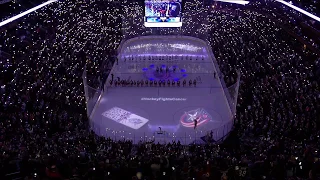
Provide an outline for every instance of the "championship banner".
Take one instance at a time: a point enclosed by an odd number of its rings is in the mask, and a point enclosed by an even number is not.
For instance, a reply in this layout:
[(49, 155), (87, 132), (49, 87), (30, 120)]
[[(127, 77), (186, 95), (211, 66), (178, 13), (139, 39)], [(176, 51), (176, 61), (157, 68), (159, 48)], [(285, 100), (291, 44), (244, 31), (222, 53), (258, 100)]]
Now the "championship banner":
[(9, 2), (13, 0), (0, 0), (0, 4), (8, 3)]

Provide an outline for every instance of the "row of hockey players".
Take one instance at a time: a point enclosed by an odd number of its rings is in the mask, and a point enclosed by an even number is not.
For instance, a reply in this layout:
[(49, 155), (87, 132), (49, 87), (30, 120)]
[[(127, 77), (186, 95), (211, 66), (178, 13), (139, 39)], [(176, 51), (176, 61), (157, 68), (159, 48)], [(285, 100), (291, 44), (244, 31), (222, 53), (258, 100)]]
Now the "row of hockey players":
[[(190, 56), (131, 56), (127, 57), (124, 57), (124, 62), (130, 61), (134, 61), (138, 60), (141, 61), (144, 60), (142, 61), (150, 60), (148, 61), (155, 60), (178, 60), (176, 59), (183, 60), (202, 60), (202, 61), (204, 60), (204, 56), (194, 56), (196, 57)], [(179, 57), (181, 58), (178, 58)]]
[[(160, 86), (158, 87), (165, 86), (176, 86), (180, 87), (181, 84), (182, 84), (183, 87), (186, 87), (187, 85), (187, 80), (183, 80), (182, 83), (179, 79), (178, 81), (170, 80), (164, 81), (166, 80), (157, 80), (159, 81), (153, 80), (110, 80), (109, 82), (110, 86), (116, 86), (114, 87), (123, 86), (135, 86), (139, 87), (146, 86)], [(192, 80), (190, 79), (188, 83), (190, 87), (191, 86), (194, 85), (192, 86), (196, 87), (197, 81), (196, 80)]]
[(157, 73), (164, 73), (165, 72), (166, 73), (171, 72), (175, 73), (177, 68), (173, 66), (174, 67), (170, 67), (166, 66), (168, 67), (157, 67), (155, 68)]

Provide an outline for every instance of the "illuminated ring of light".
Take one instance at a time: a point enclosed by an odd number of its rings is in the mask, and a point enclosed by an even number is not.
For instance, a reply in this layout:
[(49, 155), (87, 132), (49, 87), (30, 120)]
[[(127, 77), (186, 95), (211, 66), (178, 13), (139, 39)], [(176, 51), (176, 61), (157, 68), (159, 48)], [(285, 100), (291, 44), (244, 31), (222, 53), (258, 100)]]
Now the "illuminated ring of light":
[(5, 20), (1, 22), (0, 23), (0, 27), (5, 25), (16, 20), (20, 18), (37, 10), (54, 2), (59, 1), (57, 0), (50, 0), (46, 2), (37, 6), (26, 11), (15, 16)]
[(319, 22), (320, 22), (320, 18), (306, 11), (291, 4), (285, 1), (281, 0), (275, 0), (278, 2), (283, 4), (296, 10), (303, 14), (306, 14), (304, 15), (308, 16), (313, 19)]
[(239, 0), (214, 0), (217, 1), (229, 3), (233, 3), (236, 4), (245, 5), (251, 3), (249, 1)]
[(150, 73), (150, 71), (146, 71), (145, 73), (145, 77), (148, 79), (160, 80), (163, 81), (161, 80), (166, 80), (170, 78), (171, 77), (170, 74), (164, 74), (164, 76), (159, 77), (153, 74), (155, 73), (153, 72)]
[[(160, 80), (162, 81), (166, 80), (171, 79), (175, 81), (178, 81), (186, 77), (187, 77), (186, 70), (184, 69), (180, 69), (182, 70), (175, 72), (177, 73), (170, 73), (172, 72), (166, 73), (164, 72), (163, 76), (159, 77), (155, 75), (155, 66), (153, 64), (149, 66), (151, 68), (148, 68), (146, 67), (141, 70), (144, 72), (144, 75), (147, 79), (152, 80), (150, 79), (156, 80)], [(175, 64), (173, 67), (178, 68)], [(180, 74), (175, 74), (178, 73)], [(163, 65), (162, 66), (163, 68)]]

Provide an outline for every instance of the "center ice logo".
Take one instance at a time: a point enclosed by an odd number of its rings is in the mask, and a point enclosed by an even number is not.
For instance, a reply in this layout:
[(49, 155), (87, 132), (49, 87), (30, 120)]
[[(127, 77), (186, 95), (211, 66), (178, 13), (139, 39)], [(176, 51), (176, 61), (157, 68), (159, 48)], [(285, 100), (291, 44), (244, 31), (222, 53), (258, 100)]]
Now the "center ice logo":
[(206, 110), (202, 108), (200, 108), (186, 112), (182, 115), (180, 119), (180, 123), (185, 127), (195, 127), (194, 120), (197, 120), (197, 126), (200, 126), (210, 121), (212, 121), (212, 117), (211, 116)]
[(158, 65), (160, 66), (152, 64), (149, 67), (143, 68), (144, 74), (147, 79), (152, 80), (157, 80), (155, 81), (162, 80), (160, 81), (165, 80), (165, 81), (169, 80), (178, 81), (184, 78), (185, 77), (187, 77), (186, 70), (184, 69), (178, 68), (180, 67), (173, 65), (175, 66)]

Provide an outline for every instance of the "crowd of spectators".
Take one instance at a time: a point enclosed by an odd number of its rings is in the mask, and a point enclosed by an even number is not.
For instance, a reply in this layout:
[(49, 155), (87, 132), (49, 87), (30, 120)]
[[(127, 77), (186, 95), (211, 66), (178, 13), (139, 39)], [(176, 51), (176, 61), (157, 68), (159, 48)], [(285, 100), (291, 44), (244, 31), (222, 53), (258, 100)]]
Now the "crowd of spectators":
[[(282, 27), (286, 27), (289, 30), (293, 32), (305, 41), (304, 44), (309, 44), (319, 51), (320, 49), (319, 44), (320, 26), (320, 22), (317, 21), (285, 5), (279, 4), (281, 3), (276, 4), (272, 3), (267, 3), (268, 7), (270, 5), (273, 9), (273, 13), (268, 15), (270, 16), (269, 17), (274, 19), (274, 21), (279, 21), (280, 24), (282, 24)], [(256, 3), (257, 6), (260, 3)]]
[[(0, 2), (0, 18), (1, 21), (7, 19), (16, 15), (32, 8), (46, 1), (47, 0), (4, 0)], [(3, 2), (3, 4), (1, 4), (1, 2)]]
[[(203, 6), (199, 0), (187, 0), (184, 4), (184, 24), (182, 28), (172, 28), (152, 29), (143, 27), (143, 2), (90, 0), (90, 1), (66, 1), (57, 2), (27, 16), (16, 25), (0, 32), (1, 87), (0, 108), (0, 179), (11, 179), (22, 177), (28, 179), (254, 179), (318, 179), (320, 170), (319, 154), (320, 134), (320, 93), (319, 89), (320, 63), (319, 57), (290, 35), (266, 12), (255, 9), (242, 9), (231, 6), (218, 8)], [(141, 142), (136, 145), (129, 141), (117, 141), (96, 136), (90, 129), (86, 112), (82, 76), (85, 67), (88, 74), (90, 87), (98, 88), (96, 77), (105, 77), (116, 53), (116, 49), (122, 40), (136, 36), (154, 34), (180, 34), (198, 37), (209, 41), (226, 82), (230, 82), (239, 70), (241, 75), (241, 83), (239, 93), (235, 129), (223, 144), (192, 145), (184, 146), (177, 142), (165, 144), (155, 144), (151, 142)], [(8, 175), (16, 171), (20, 173)]]
[(290, 1), (292, 4), (300, 8), (313, 14), (317, 16), (320, 16), (320, 5), (319, 1), (315, 0), (294, 0)]

